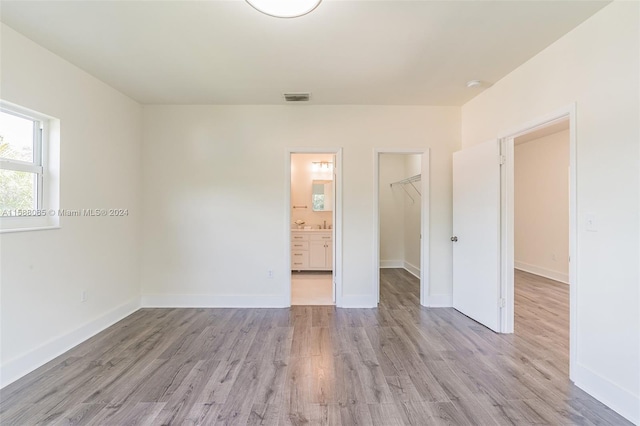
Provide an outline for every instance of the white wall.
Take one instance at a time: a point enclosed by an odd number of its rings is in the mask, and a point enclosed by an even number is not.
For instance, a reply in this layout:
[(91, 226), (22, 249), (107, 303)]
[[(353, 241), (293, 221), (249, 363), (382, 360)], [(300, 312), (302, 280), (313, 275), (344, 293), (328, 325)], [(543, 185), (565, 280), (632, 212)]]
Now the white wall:
[[(451, 294), (451, 248), (448, 240), (451, 229), (451, 155), (459, 146), (459, 107), (375, 106), (144, 106), (143, 170), (144, 242), (142, 268), (143, 305), (169, 304), (233, 306), (257, 304), (283, 307), (287, 296), (286, 244), (285, 201), (286, 147), (343, 147), (344, 299), (345, 306), (375, 306), (373, 234), (374, 148), (396, 147), (413, 148), (431, 147), (433, 187), (431, 191), (431, 293)], [(268, 279), (266, 270), (274, 270), (274, 279)]]
[[(139, 304), (139, 229), (141, 109), (139, 105), (113, 89), (25, 38), (3, 24), (1, 30), (2, 44), (0, 97), (4, 100), (61, 119), (61, 175), (60, 202), (63, 209), (102, 208), (129, 208), (129, 216), (119, 218), (61, 217), (61, 229), (4, 234), (0, 235), (1, 347), (1, 382), (5, 385), (136, 309)], [(81, 290), (87, 290), (87, 302), (80, 303)]]
[[(416, 196), (414, 192), (412, 192), (415, 202), (413, 202), (407, 197), (405, 197), (404, 204), (404, 258), (405, 268), (414, 274), (419, 276), (421, 267), (420, 254), (421, 214), (421, 210), (420, 195)], [(404, 168), (406, 177), (414, 176), (421, 173), (421, 155), (406, 155), (404, 158)], [(420, 181), (413, 184), (420, 189)], [(413, 191), (413, 187), (408, 190)]]
[(516, 145), (514, 151), (514, 255), (516, 268), (552, 279), (568, 283), (569, 277), (569, 129)]
[[(613, 2), (585, 22), (464, 106), (462, 110), (462, 138), (463, 148), (494, 138), (516, 129), (524, 124), (575, 102), (577, 107), (577, 212), (578, 216), (577, 253), (577, 364), (575, 368), (575, 380), (577, 384), (617, 411), (636, 422), (640, 422), (640, 346), (639, 241), (639, 75), (639, 4), (635, 2)], [(596, 214), (598, 232), (588, 232), (585, 228), (586, 213)]]
[[(297, 220), (305, 220), (305, 226), (311, 226), (316, 229), (319, 226), (324, 226), (326, 220), (327, 227), (332, 224), (332, 219), (333, 215), (332, 211), (313, 211), (312, 206), (312, 188), (313, 180), (326, 180), (331, 177), (325, 173), (319, 174), (313, 171), (312, 162), (333, 162), (333, 154), (292, 154), (291, 159), (291, 210), (292, 228), (298, 227), (293, 223)], [(295, 206), (308, 206), (305, 208), (292, 208)]]
[(404, 160), (405, 154), (380, 154), (379, 165), (379, 201), (380, 241), (380, 267), (403, 267), (404, 263), (404, 204), (406, 195), (400, 186), (390, 187), (392, 183), (406, 178)]

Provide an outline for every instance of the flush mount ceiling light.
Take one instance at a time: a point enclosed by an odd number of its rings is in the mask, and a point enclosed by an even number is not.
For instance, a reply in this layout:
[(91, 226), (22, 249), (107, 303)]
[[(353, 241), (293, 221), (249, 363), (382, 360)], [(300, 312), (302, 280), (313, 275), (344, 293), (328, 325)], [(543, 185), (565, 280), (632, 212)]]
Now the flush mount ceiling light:
[(267, 15), (280, 18), (293, 18), (305, 15), (311, 12), (320, 4), (321, 0), (245, 0), (248, 4), (257, 10)]
[(478, 80), (471, 80), (466, 83), (466, 87), (469, 88), (473, 88), (478, 87), (483, 85), (482, 81)]

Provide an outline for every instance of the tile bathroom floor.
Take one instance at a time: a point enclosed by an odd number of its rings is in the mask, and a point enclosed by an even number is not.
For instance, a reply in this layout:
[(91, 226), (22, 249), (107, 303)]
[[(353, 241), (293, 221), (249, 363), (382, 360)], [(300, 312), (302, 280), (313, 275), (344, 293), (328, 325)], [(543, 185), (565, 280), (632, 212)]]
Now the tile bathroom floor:
[(292, 305), (334, 305), (332, 295), (332, 271), (308, 271), (306, 272), (292, 272), (292, 281), (291, 285), (292, 289)]

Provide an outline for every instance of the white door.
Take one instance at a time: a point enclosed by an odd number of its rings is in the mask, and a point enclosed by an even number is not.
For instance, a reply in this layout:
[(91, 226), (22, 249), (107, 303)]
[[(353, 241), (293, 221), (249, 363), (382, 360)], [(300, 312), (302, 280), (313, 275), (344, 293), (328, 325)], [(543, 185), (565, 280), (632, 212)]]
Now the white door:
[(453, 307), (462, 313), (495, 331), (499, 331), (500, 301), (500, 161), (499, 142), (495, 140), (478, 145), (453, 153)]
[(332, 272), (332, 300), (335, 305), (336, 301), (336, 292), (337, 290), (335, 260), (335, 252), (334, 248), (336, 243), (336, 215), (337, 195), (336, 191), (337, 173), (337, 156), (333, 154), (333, 164), (332, 195), (332, 236), (330, 246), (330, 265)]

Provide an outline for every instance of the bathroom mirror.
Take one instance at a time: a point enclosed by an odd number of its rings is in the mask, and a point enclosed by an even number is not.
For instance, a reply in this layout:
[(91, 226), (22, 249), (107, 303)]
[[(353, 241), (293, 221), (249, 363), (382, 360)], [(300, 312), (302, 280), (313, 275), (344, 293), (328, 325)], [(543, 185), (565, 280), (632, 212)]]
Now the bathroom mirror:
[(312, 211), (332, 211), (333, 205), (333, 185), (331, 180), (312, 180)]

